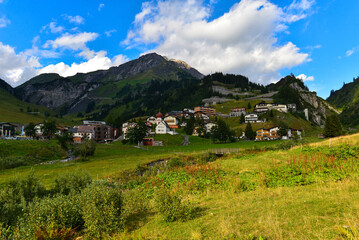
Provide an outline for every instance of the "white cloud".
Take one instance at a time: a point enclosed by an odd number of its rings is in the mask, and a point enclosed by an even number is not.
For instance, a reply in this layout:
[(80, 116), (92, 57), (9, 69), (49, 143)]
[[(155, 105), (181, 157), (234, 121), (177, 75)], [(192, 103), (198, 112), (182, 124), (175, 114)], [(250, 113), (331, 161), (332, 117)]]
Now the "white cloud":
[(49, 29), (51, 33), (60, 33), (64, 31), (65, 30), (63, 26), (57, 26), (57, 22), (54, 22), (54, 21), (42, 27), (41, 31), (39, 32), (41, 32), (45, 31)]
[(85, 19), (82, 17), (78, 15), (77, 16), (73, 16), (65, 15), (65, 17), (70, 23), (79, 24), (77, 25), (83, 24), (85, 23)]
[(5, 17), (7, 16), (4, 16), (0, 18), (0, 28), (4, 28), (5, 27), (12, 22), (10, 20)]
[(14, 48), (8, 45), (4, 45), (1, 41), (0, 43), (0, 78), (7, 81), (12, 85), (17, 85), (25, 81), (34, 76), (37, 68), (41, 67), (41, 65), (36, 57), (29, 57), (23, 53), (16, 53)]
[(109, 37), (113, 34), (111, 33), (114, 33), (118, 31), (115, 29), (111, 29), (113, 30), (106, 31), (105, 34), (108, 38)]
[(354, 47), (346, 52), (346, 56), (348, 57), (359, 51), (359, 46), (355, 47)]
[(77, 73), (85, 73), (102, 69), (103, 70), (110, 68), (110, 67), (119, 65), (129, 60), (126, 56), (122, 55), (115, 56), (112, 60), (105, 55), (107, 55), (107, 51), (101, 51), (94, 53), (94, 56), (86, 62), (79, 63), (72, 63), (71, 66), (65, 64), (65, 63), (61, 62), (55, 65), (49, 65), (39, 70), (37, 74), (46, 73), (57, 73), (62, 76), (66, 77), (75, 75)]
[(308, 76), (304, 74), (299, 74), (301, 75), (296, 76), (296, 78), (300, 79), (304, 82), (309, 81), (314, 81), (314, 79), (315, 81), (314, 76)]
[(242, 74), (247, 76), (253, 81), (265, 84), (276, 81), (280, 78), (279, 70), (293, 67), (310, 60), (308, 54), (301, 53), (299, 48), (291, 42), (280, 44), (275, 36), (286, 31), (290, 23), (302, 19), (313, 2), (307, 1), (294, 2), (285, 9), (277, 6), (267, 0), (243, 0), (235, 5), (226, 13), (216, 19), (208, 21), (212, 9), (201, 0), (168, 0), (170, 1), (147, 2), (142, 4), (142, 11), (136, 15), (133, 28), (128, 33), (127, 39), (121, 42), (129, 48), (141, 46), (151, 46), (155, 44), (155, 48), (148, 51), (154, 51), (160, 54), (185, 61), (205, 74), (218, 71)]
[(101, 3), (100, 5), (99, 3), (98, 10), (99, 11), (101, 11), (105, 6), (105, 4)]
[(87, 49), (86, 44), (87, 42), (94, 41), (99, 35), (96, 33), (86, 32), (82, 32), (84, 33), (72, 34), (66, 33), (64, 34), (60, 37), (54, 40), (48, 40), (44, 45), (45, 48), (51, 47), (54, 49), (62, 48), (66, 49), (77, 50), (81, 50)]

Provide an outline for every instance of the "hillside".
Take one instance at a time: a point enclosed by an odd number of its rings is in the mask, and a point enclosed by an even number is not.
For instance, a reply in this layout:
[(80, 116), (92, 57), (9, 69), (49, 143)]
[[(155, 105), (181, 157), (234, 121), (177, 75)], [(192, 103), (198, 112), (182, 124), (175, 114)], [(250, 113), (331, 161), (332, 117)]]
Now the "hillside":
[(355, 78), (352, 82), (343, 85), (341, 89), (335, 91), (333, 90), (330, 95), (327, 99), (328, 102), (334, 106), (342, 110), (340, 115), (340, 119), (343, 124), (348, 127), (359, 127), (359, 78)]

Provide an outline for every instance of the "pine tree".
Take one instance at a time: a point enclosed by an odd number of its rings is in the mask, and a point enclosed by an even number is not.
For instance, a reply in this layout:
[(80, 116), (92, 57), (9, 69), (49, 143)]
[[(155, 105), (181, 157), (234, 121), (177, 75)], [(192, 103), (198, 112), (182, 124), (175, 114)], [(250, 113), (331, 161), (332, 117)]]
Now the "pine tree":
[(243, 113), (242, 113), (240, 117), (240, 124), (241, 124), (245, 123), (245, 117)]
[(256, 134), (253, 130), (251, 124), (248, 122), (245, 129), (245, 135), (248, 139), (253, 140), (255, 139)]
[(323, 134), (326, 137), (334, 137), (339, 136), (343, 134), (343, 128), (337, 115), (335, 113), (334, 115), (328, 116), (325, 123)]

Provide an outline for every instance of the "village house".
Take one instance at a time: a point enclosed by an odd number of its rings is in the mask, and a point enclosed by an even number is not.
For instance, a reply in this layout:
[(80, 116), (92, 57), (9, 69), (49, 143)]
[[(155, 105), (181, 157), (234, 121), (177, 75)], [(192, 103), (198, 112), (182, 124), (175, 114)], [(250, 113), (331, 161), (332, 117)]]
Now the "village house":
[(163, 121), (163, 114), (160, 112), (159, 111), (156, 115), (156, 125), (157, 125), (161, 122)]
[(171, 131), (170, 128), (166, 122), (162, 120), (159, 124), (157, 124), (155, 131), (156, 134), (170, 134)]
[(245, 123), (254, 123), (258, 122), (258, 115), (256, 114), (249, 114), (245, 116)]
[(0, 137), (11, 137), (15, 135), (15, 130), (16, 126), (13, 124), (7, 122), (3, 122), (1, 123), (0, 124)]
[(176, 116), (170, 115), (168, 115), (168, 116), (164, 118), (164, 120), (168, 125), (171, 128), (178, 128), (179, 120)]
[(151, 123), (153, 125), (157, 124), (156, 117), (152, 116), (150, 117), (148, 117), (146, 121)]
[(301, 138), (302, 132), (301, 130), (293, 129), (288, 129), (287, 135), (289, 139), (290, 138), (294, 137), (295, 133), (296, 134)]
[(216, 114), (216, 109), (212, 107), (200, 106), (198, 106), (194, 108), (194, 112), (196, 113), (197, 112), (201, 112), (206, 115), (209, 116), (215, 116)]
[(126, 135), (127, 135), (129, 129), (135, 127), (136, 125), (136, 123), (129, 123), (127, 122), (123, 124), (122, 127), (123, 138), (126, 139)]
[(272, 127), (274, 128), (266, 129), (263, 128), (256, 131), (256, 139), (254, 140), (258, 141), (269, 140), (273, 140), (280, 139), (280, 135), (278, 134), (279, 128), (277, 127)]
[(277, 110), (277, 111), (286, 113), (288, 112), (288, 108), (287, 105), (283, 104), (273, 104), (265, 103), (262, 103), (255, 105), (254, 112), (259, 113), (263, 113), (267, 112), (271, 110)]
[(245, 115), (246, 115), (246, 108), (232, 108), (230, 113), (230, 117), (238, 117), (242, 115), (242, 114)]
[(195, 119), (196, 118), (202, 118), (204, 120), (209, 120), (209, 116), (208, 116), (200, 111), (196, 112), (194, 114)]
[(73, 141), (77, 143), (81, 143), (82, 142), (86, 139), (91, 140), (91, 139), (95, 139), (95, 127), (93, 126), (81, 125), (74, 128), (77, 129), (73, 131), (71, 130), (73, 133)]
[(296, 104), (287, 104), (288, 110), (293, 111), (291, 112), (296, 112), (297, 108), (296, 109)]

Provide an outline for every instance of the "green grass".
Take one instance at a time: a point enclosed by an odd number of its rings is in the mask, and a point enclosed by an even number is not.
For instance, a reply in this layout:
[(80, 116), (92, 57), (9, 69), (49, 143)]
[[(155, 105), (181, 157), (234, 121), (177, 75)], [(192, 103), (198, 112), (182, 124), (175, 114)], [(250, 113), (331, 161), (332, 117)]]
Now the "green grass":
[[(214, 106), (217, 112), (220, 112), (224, 114), (228, 114), (230, 113), (232, 108), (246, 108), (247, 113), (248, 112), (252, 112), (254, 108), (255, 105), (261, 102), (261, 100), (231, 100), (226, 102), (214, 105)], [(250, 109), (247, 109), (248, 103), (252, 104)]]

